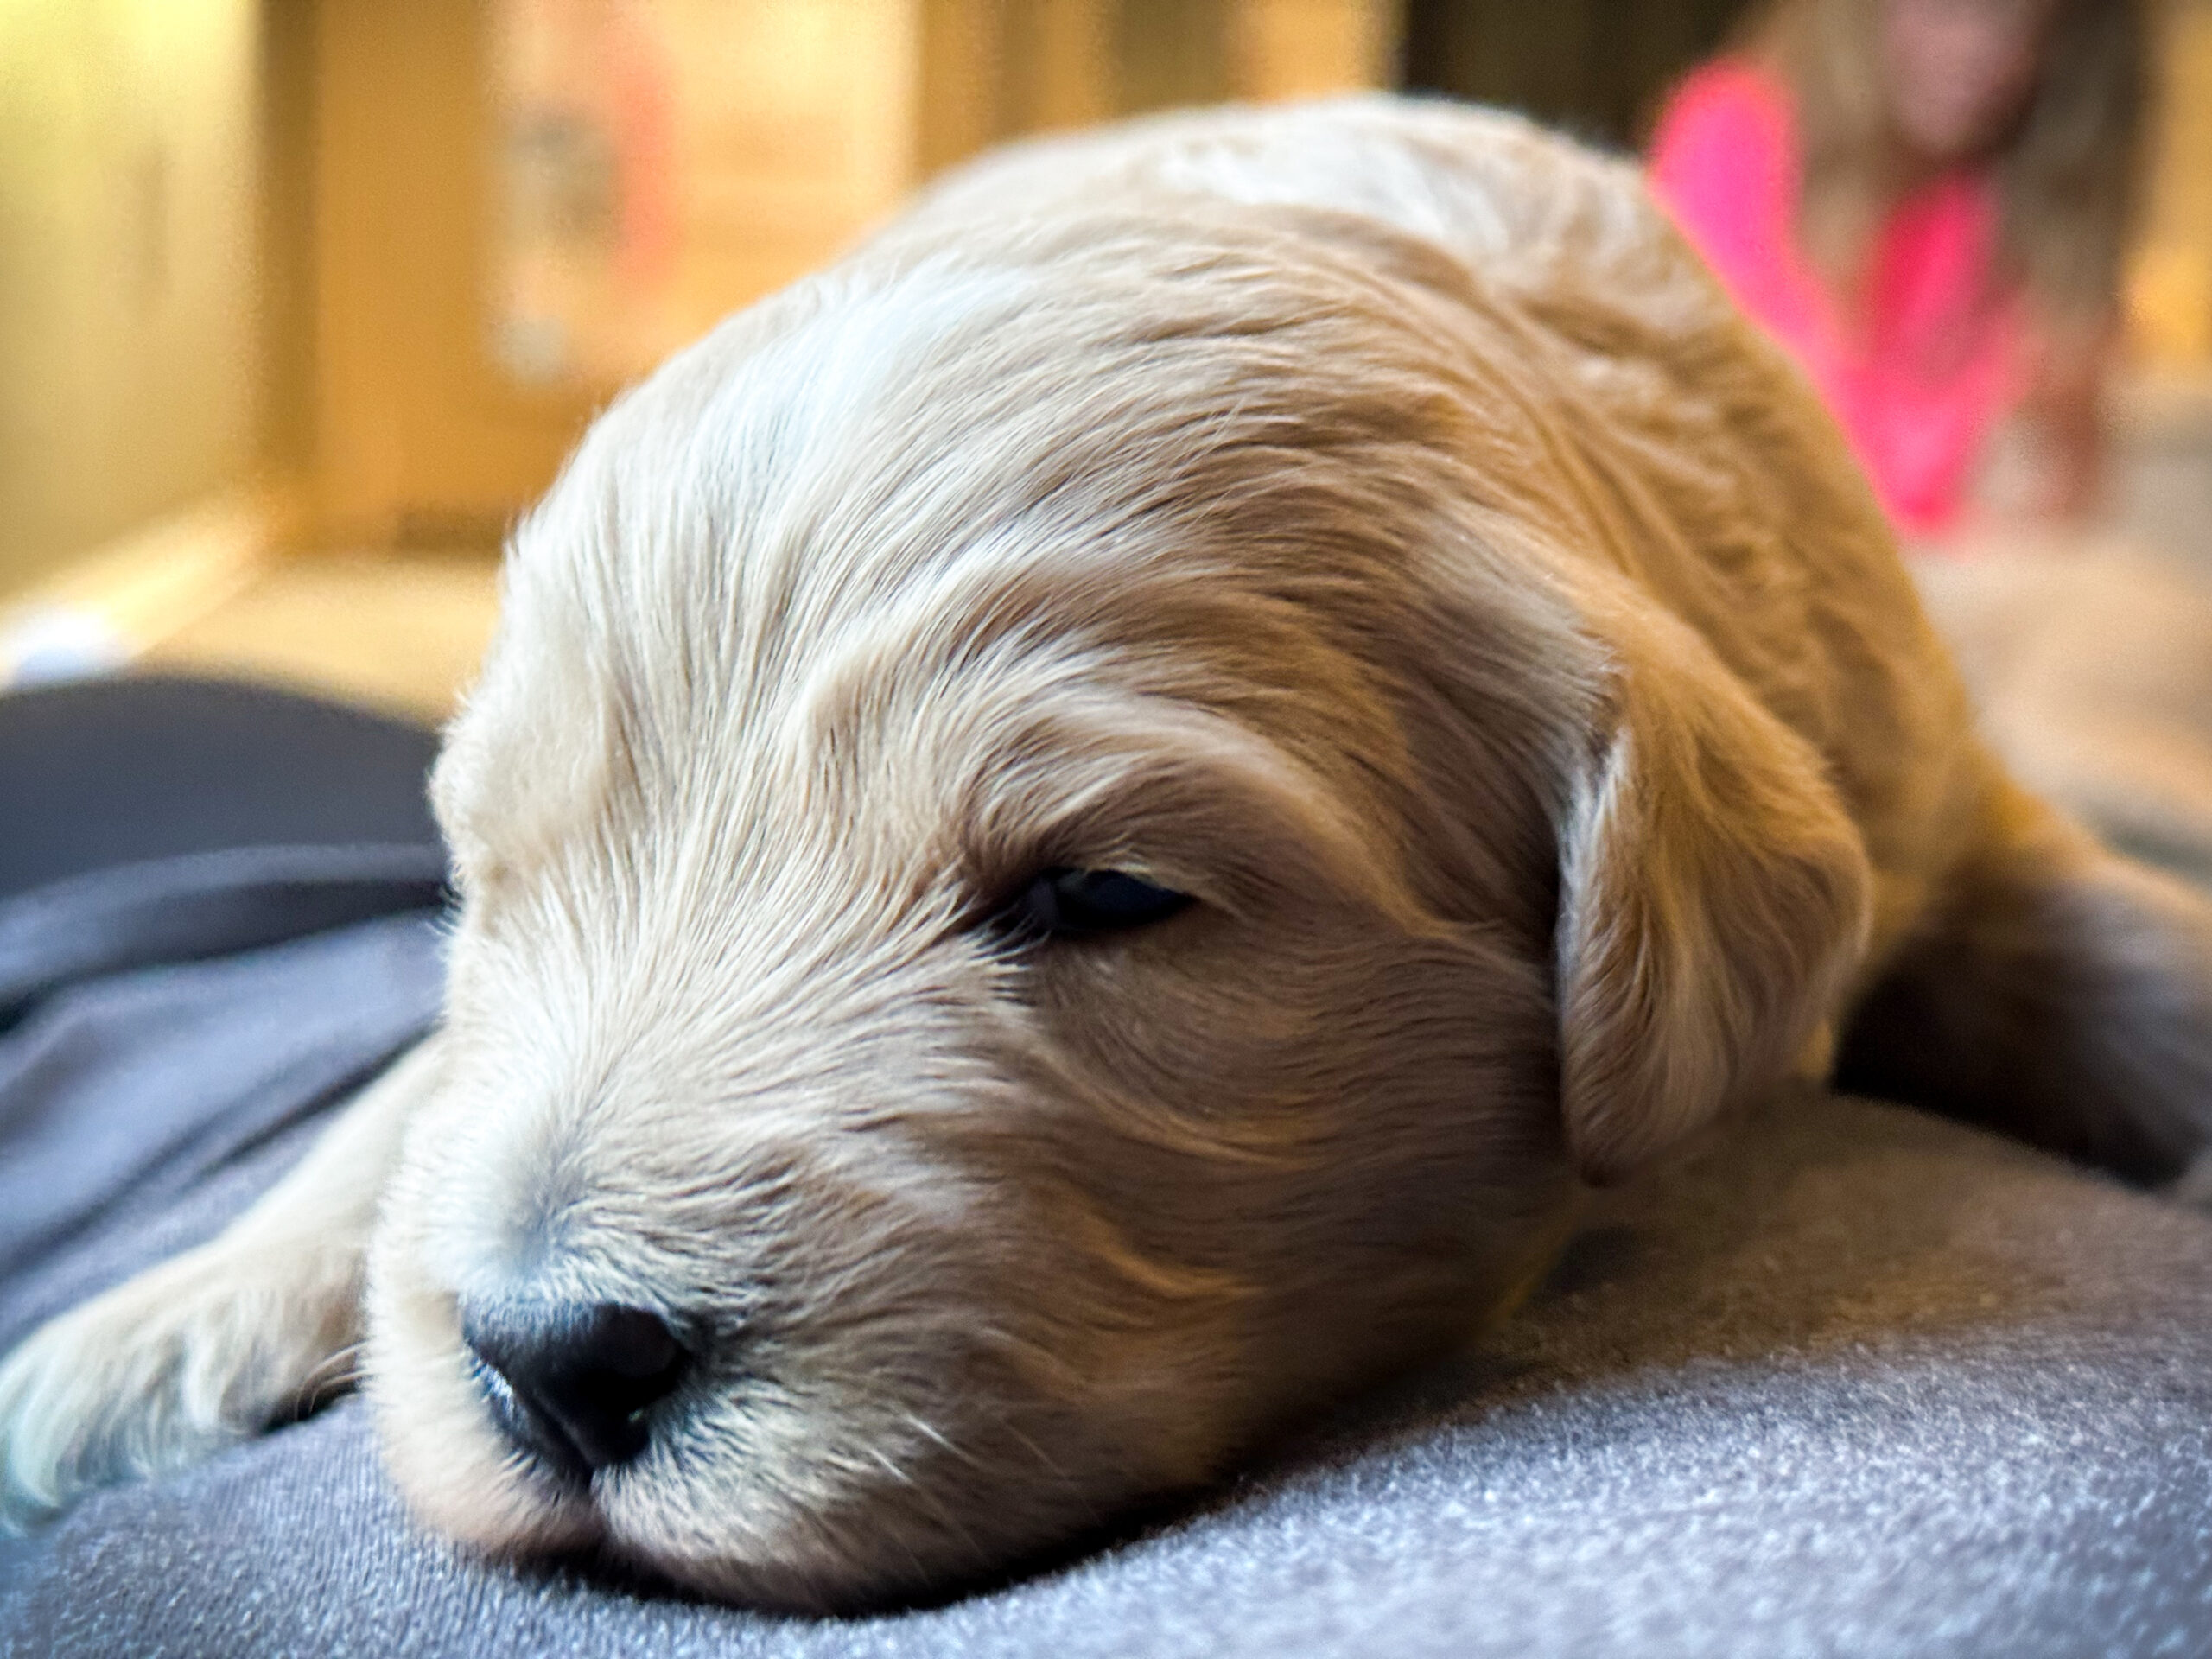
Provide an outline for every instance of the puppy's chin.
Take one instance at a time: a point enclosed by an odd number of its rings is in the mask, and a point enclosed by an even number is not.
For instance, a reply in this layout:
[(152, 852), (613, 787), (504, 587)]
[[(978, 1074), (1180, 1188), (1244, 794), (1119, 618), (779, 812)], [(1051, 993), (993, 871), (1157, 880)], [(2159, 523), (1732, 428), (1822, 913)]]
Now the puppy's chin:
[[(1040, 1482), (1032, 1471), (1007, 1482), (996, 1503), (977, 1503), (942, 1471), (887, 1458), (881, 1468), (856, 1466), (852, 1457), (753, 1460), (693, 1436), (596, 1475), (587, 1491), (543, 1474), (502, 1445), (457, 1357), (433, 1351), (401, 1356), (389, 1341), (371, 1357), (371, 1391), (388, 1471), (416, 1519), (467, 1552), (516, 1563), (582, 1554), (715, 1600), (785, 1615), (849, 1615), (959, 1593), (1089, 1526), (1124, 1497), (1113, 1484)], [(814, 1488), (836, 1491), (825, 1502)]]
[(556, 1555), (588, 1548), (603, 1538), (604, 1526), (589, 1497), (537, 1468), (504, 1440), (491, 1420), (467, 1363), (449, 1296), (374, 1282), (370, 1294), (370, 1331), (362, 1375), (387, 1470), (414, 1515), (424, 1525), (471, 1550), (510, 1558)]
[(1029, 1545), (1026, 1534), (1018, 1541), (1001, 1537), (987, 1517), (975, 1516), (957, 1533), (943, 1526), (918, 1526), (908, 1503), (924, 1488), (887, 1479), (861, 1484), (830, 1511), (801, 1511), (766, 1478), (723, 1499), (748, 1525), (726, 1511), (719, 1526), (691, 1510), (677, 1482), (650, 1468), (612, 1471), (598, 1482), (597, 1495), (606, 1526), (600, 1547), (607, 1557), (714, 1600), (779, 1613), (815, 1616), (856, 1614), (957, 1594)]
[(500, 1434), (461, 1338), (453, 1297), (394, 1264), (402, 1253), (386, 1250), (372, 1274), (364, 1378), (387, 1470), (416, 1521), (468, 1552), (511, 1562), (583, 1554), (721, 1601), (786, 1614), (849, 1613), (951, 1592), (1095, 1522), (1100, 1507), (1170, 1482), (1084, 1443), (1084, 1424), (1064, 1409), (1020, 1415), (1073, 1466), (1048, 1466), (1024, 1431), (995, 1446), (922, 1431), (900, 1433), (914, 1419), (893, 1400), (837, 1399), (834, 1389), (749, 1398), (721, 1413), (678, 1421), (634, 1460), (599, 1471), (586, 1488), (541, 1468)]

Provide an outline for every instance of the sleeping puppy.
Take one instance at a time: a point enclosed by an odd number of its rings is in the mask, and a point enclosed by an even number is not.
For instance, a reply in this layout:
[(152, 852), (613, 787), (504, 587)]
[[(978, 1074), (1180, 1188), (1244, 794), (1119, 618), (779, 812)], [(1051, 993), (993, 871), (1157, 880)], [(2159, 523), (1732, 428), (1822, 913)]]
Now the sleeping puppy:
[(1463, 1337), (1539, 1267), (1585, 1183), (1616, 1181), (1794, 1074), (1821, 1076), (1852, 1009), (1885, 1010), (1851, 1045), (1860, 1072), (2147, 1179), (2180, 1173), (2212, 1122), (2212, 922), (2185, 891), (2116, 860), (2012, 785), (1983, 748), (1867, 491), (1802, 383), (1738, 318), (1647, 200), (1634, 173), (1501, 115), (1363, 101), (1173, 119), (1010, 152), (956, 177), (847, 262), (736, 317), (615, 406), (515, 540), (500, 638), (434, 780), (464, 896), (442, 1029), (356, 1103), (302, 1166), (224, 1236), (47, 1327), (0, 1374), (7, 1513), (27, 1522), (99, 1484), (175, 1469), (284, 1416), (366, 1335), (361, 1373), (396, 1482), (430, 1528), (498, 1554), (596, 1548), (711, 1595), (787, 1609), (842, 1609), (941, 1590), (1069, 1536), (1134, 1500), (1205, 1481), (1298, 1416)]

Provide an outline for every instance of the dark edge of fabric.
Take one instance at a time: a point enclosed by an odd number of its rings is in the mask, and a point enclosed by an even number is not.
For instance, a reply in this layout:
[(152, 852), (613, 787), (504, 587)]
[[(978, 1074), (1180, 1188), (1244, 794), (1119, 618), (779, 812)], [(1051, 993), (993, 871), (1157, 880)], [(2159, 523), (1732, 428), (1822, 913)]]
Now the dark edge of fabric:
[(18, 1023), (36, 1002), (60, 988), (102, 976), (245, 951), (400, 911), (440, 908), (449, 901), (443, 855), (436, 849), (414, 844), (372, 844), (345, 847), (253, 847), (147, 861), (67, 879), (0, 902), (0, 1033)]

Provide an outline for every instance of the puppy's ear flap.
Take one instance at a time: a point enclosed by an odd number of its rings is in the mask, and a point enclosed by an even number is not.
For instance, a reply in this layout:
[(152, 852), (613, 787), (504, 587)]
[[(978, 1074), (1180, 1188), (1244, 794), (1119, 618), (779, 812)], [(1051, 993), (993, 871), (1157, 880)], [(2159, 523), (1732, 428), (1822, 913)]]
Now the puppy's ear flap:
[(1630, 603), (1589, 620), (1609, 647), (1595, 724), (1571, 785), (1561, 836), (1561, 899), (1555, 939), (1564, 1124), (1569, 1153), (1586, 1179), (1617, 1180), (1734, 1103), (1774, 1084), (1824, 1033), (1835, 997), (1863, 949), (1872, 880), (1863, 845), (1812, 747), (1755, 702), (1694, 632), (1675, 619)]

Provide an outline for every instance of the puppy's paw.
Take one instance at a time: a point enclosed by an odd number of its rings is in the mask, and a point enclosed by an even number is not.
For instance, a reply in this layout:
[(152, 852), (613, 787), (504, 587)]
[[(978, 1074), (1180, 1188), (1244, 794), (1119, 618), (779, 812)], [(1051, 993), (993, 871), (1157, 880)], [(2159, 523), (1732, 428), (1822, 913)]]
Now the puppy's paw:
[(290, 1414), (318, 1393), (343, 1384), (358, 1316), (358, 1288), (350, 1259), (324, 1260), (312, 1248), (283, 1261), (248, 1258), (218, 1243), (171, 1261), (49, 1322), (0, 1363), (0, 1531), (21, 1532), (61, 1512), (89, 1491), (187, 1467)]

